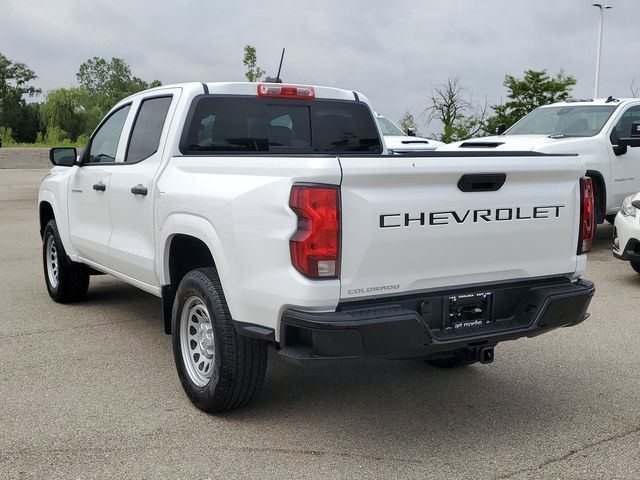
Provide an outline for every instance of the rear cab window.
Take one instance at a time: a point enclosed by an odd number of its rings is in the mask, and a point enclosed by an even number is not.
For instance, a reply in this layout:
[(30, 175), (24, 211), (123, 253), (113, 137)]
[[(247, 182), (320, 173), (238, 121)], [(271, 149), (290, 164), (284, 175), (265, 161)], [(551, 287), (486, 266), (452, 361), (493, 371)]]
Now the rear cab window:
[(353, 101), (316, 99), (312, 100), (268, 99), (258, 97), (205, 95), (196, 98), (190, 110), (180, 144), (180, 151), (186, 155), (202, 155), (240, 153), (275, 154), (296, 154), (309, 153), (345, 154), (382, 153), (382, 146), (372, 113), (365, 103)]

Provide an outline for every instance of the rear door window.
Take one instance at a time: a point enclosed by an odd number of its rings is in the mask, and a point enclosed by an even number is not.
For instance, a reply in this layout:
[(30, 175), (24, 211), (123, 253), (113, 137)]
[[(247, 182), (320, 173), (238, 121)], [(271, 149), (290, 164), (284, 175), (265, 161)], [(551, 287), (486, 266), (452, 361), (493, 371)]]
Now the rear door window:
[(125, 159), (129, 163), (135, 163), (143, 160), (154, 154), (158, 150), (160, 139), (169, 107), (172, 100), (172, 96), (165, 96), (146, 99), (142, 101), (133, 127)]
[(382, 149), (372, 114), (365, 104), (345, 101), (315, 100), (311, 102), (282, 99), (275, 100), (252, 97), (204, 96), (196, 99), (181, 141), (181, 150), (184, 154), (251, 153), (380, 153)]

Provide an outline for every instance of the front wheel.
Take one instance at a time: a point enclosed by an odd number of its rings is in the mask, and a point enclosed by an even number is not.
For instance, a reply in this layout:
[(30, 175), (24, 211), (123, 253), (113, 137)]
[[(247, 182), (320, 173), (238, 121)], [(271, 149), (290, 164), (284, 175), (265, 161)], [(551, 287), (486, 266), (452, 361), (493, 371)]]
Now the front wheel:
[(80, 301), (86, 297), (90, 277), (88, 268), (81, 264), (71, 261), (67, 256), (59, 234), (55, 220), (50, 220), (45, 227), (43, 234), (43, 259), (44, 275), (48, 293), (55, 302), (64, 303)]
[(605, 219), (608, 223), (613, 225), (615, 222), (616, 214), (611, 214), (613, 215), (607, 215), (606, 214)]
[(640, 273), (640, 262), (632, 262), (634, 261), (630, 262), (631, 267), (638, 273)]
[(178, 374), (185, 392), (197, 408), (210, 413), (217, 413), (241, 407), (250, 402), (261, 388), (266, 371), (267, 347), (265, 342), (238, 335), (233, 325), (218, 276), (214, 268), (204, 268), (191, 271), (181, 280), (176, 294), (172, 315), (172, 346)]

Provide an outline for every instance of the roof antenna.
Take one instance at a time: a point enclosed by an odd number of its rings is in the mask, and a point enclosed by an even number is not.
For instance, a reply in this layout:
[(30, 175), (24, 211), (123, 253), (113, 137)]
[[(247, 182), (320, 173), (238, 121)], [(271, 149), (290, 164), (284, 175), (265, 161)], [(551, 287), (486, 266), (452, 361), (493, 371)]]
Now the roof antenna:
[(283, 62), (285, 52), (285, 48), (283, 48), (279, 65), (279, 69), (278, 70), (277, 75), (275, 78), (271, 77), (266, 77), (266, 82), (277, 83), (282, 83), (282, 79), (280, 77), (281, 70)]

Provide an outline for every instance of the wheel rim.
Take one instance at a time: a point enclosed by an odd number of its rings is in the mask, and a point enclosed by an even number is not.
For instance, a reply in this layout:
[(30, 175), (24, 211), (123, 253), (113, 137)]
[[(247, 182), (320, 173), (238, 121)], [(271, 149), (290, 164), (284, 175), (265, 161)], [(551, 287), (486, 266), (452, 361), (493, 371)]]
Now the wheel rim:
[(207, 307), (199, 297), (193, 295), (185, 302), (181, 312), (180, 327), (181, 347), (183, 363), (190, 379), (195, 385), (202, 387), (208, 384), (212, 376), (215, 357), (215, 337), (213, 327)]
[(55, 241), (53, 235), (48, 235), (45, 251), (46, 253), (46, 259), (47, 273), (50, 286), (55, 289), (58, 285), (59, 271), (59, 262), (58, 253)]

